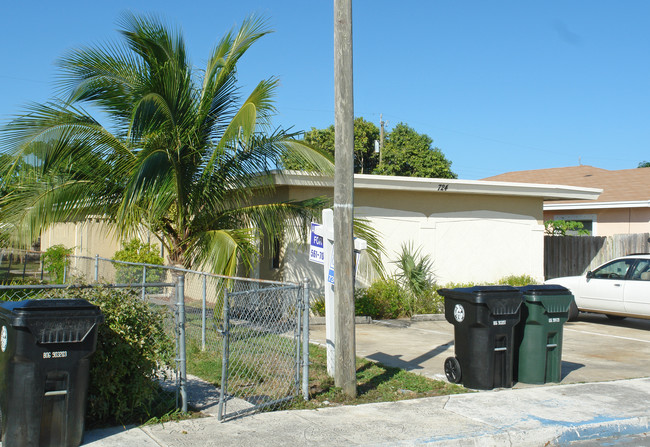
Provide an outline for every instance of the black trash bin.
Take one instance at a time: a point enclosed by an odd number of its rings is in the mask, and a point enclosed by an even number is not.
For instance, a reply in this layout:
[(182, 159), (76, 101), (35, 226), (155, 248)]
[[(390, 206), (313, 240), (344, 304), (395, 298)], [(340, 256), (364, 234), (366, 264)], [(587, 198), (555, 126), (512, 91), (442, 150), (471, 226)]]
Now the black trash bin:
[(479, 389), (489, 389), (513, 386), (514, 329), (520, 319), (520, 310), (522, 302), (522, 293), (515, 288), (508, 286), (478, 286), (469, 288), (442, 289), (437, 292), (445, 298), (445, 317), (454, 327), (455, 351), (456, 356), (448, 358), (445, 362), (445, 372), (450, 382), (461, 383), (468, 388)]
[(98, 325), (104, 320), (99, 308), (82, 299), (45, 299), (2, 303), (0, 308), (0, 408), (2, 415), (2, 447), (23, 446), (79, 446), (82, 441), (84, 426), (84, 416), (89, 374), (89, 358), (96, 348)]

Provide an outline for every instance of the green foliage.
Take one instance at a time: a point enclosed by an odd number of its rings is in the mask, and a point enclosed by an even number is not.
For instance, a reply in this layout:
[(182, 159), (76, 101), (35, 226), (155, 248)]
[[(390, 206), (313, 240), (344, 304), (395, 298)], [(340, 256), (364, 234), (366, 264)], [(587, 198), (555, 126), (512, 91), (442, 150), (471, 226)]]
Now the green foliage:
[[(360, 116), (354, 119), (354, 173), (370, 174), (374, 170), (378, 162), (378, 154), (375, 153), (374, 144), (375, 140), (379, 140), (380, 134), (379, 130), (375, 124), (366, 120)], [(313, 128), (304, 134), (304, 142), (313, 147), (333, 157), (335, 153), (335, 127), (332, 125), (324, 129), (319, 129)], [(282, 158), (282, 164), (285, 169), (302, 170), (311, 170), (306, 164), (301, 162), (288, 154)]]
[(433, 287), (432, 272), (433, 262), (429, 255), (421, 256), (421, 249), (414, 249), (413, 244), (408, 244), (404, 243), (401, 248), (401, 252), (394, 263), (397, 264), (398, 271), (396, 277), (407, 293), (408, 297), (408, 312), (411, 316), (415, 310), (415, 300), (423, 297)]
[(50, 277), (50, 281), (53, 281), (57, 284), (63, 284), (65, 270), (70, 266), (69, 256), (73, 253), (73, 248), (65, 248), (62, 244), (52, 246), (45, 251), (41, 257), (41, 262), (42, 260), (44, 270), (48, 272)]
[(456, 174), (451, 171), (451, 162), (447, 160), (441, 150), (436, 147), (431, 147), (433, 141), (427, 134), (420, 134), (404, 123), (398, 123), (389, 134), (382, 154), (382, 164), (375, 169), (374, 173), (384, 175), (437, 178), (457, 178)]
[(325, 405), (337, 404), (350, 405), (392, 401), (464, 393), (469, 392), (464, 387), (444, 381), (430, 379), (424, 376), (357, 357), (356, 362), (356, 375), (357, 393), (356, 397), (351, 397), (335, 386), (334, 381), (327, 373), (327, 356), (325, 347), (310, 345), (309, 350), (310, 366), (309, 370), (310, 400), (305, 402), (302, 398), (294, 400), (290, 409), (319, 408)]
[(355, 290), (355, 315), (366, 315), (376, 319), (390, 319), (397, 318), (405, 314), (407, 303), (409, 298), (397, 281), (393, 279), (383, 279), (373, 283), (369, 288)]
[(440, 298), (435, 293), (435, 285), (432, 272), (433, 264), (429, 255), (422, 255), (420, 249), (414, 249), (413, 244), (403, 244), (397, 260), (393, 262), (397, 265), (397, 273), (393, 278), (383, 279), (375, 282), (367, 289), (361, 289), (355, 292), (355, 309), (357, 315), (366, 315), (376, 319), (395, 318), (423, 313), (436, 313), (442, 308)]
[(313, 300), (312, 299), (311, 305), (311, 307), (310, 305), (312, 311), (315, 316), (325, 316), (325, 300), (324, 296), (320, 296)]
[(421, 289), (420, 293), (414, 296), (401, 285), (396, 279), (382, 280), (373, 283), (369, 289), (359, 289), (355, 291), (355, 305), (356, 315), (367, 315), (374, 319), (380, 319), (406, 317), (416, 314), (432, 314), (444, 312), (444, 298), (437, 293), (437, 288), (458, 288), (491, 285), (509, 285), (516, 287), (539, 283), (529, 275), (510, 275), (499, 280), (495, 283), (449, 283), (442, 287), (430, 283), (428, 287)]
[(638, 168), (645, 168), (650, 167), (650, 162), (648, 161), (643, 161), (638, 164)]
[(47, 103), (32, 103), (0, 132), (0, 146), (12, 159), (0, 176), (6, 178), (15, 164), (30, 156), (29, 175), (0, 205), (1, 232), (15, 239), (33, 241), (46, 229), (59, 222), (78, 221), (100, 215), (114, 226), (119, 237), (133, 235), (145, 225), (163, 244), (172, 265), (204, 266), (213, 272), (233, 276), (240, 264), (250, 267), (257, 258), (260, 233), (276, 240), (289, 230), (300, 231), (324, 205), (325, 199), (278, 202), (274, 195), (273, 175), (282, 155), (288, 153), (328, 174), (334, 170), (330, 159), (296, 140), (297, 134), (280, 129), (270, 131), (275, 110), (274, 97), (280, 81), (267, 75), (247, 93), (237, 83), (237, 64), (257, 41), (271, 32), (265, 19), (254, 15), (218, 40), (201, 68), (190, 60), (182, 33), (155, 16), (140, 16), (125, 12), (120, 21), (120, 40), (106, 44), (78, 46), (58, 61), (58, 97)]
[(548, 220), (544, 222), (545, 228), (545, 234), (549, 236), (566, 236), (570, 232), (576, 233), (579, 235), (588, 235), (589, 231), (585, 229), (583, 223), (575, 221), (555, 220)]
[(497, 285), (509, 285), (515, 287), (517, 287), (535, 284), (538, 282), (534, 278), (528, 275), (512, 275), (500, 279), (497, 283)]
[(175, 398), (162, 390), (158, 382), (157, 371), (161, 368), (172, 366), (174, 355), (174, 340), (165, 332), (164, 321), (168, 319), (166, 307), (156, 307), (142, 301), (134, 291), (125, 291), (113, 289), (94, 288), (65, 290), (66, 297), (86, 299), (100, 308), (105, 320), (99, 327), (97, 349), (91, 358), (86, 419), (88, 425), (143, 423), (152, 417), (165, 415), (175, 407)]
[[(137, 239), (133, 239), (123, 244), (122, 249), (116, 252), (112, 259), (118, 261), (158, 265), (163, 265), (165, 262), (153, 245), (144, 243)], [(140, 283), (143, 279), (143, 267), (119, 264), (115, 264), (116, 274), (116, 282), (122, 284)], [(165, 276), (165, 272), (161, 269), (149, 268), (146, 271), (146, 282), (162, 282)]]

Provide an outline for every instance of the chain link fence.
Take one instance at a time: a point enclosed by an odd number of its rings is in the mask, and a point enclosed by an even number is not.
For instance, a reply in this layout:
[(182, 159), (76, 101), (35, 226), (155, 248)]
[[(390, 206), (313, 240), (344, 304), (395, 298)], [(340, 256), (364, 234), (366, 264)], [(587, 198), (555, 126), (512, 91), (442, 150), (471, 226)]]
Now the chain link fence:
[[(136, 289), (143, 299), (151, 304), (169, 306), (169, 321), (165, 324), (172, 331), (176, 342), (177, 362), (175, 386), (180, 400), (179, 406), (186, 412), (188, 405), (188, 376), (190, 385), (197, 380), (202, 383), (208, 382), (218, 387), (219, 399), (217, 414), (219, 421), (270, 408), (277, 408), (301, 394), (308, 399), (308, 363), (309, 283), (297, 284), (222, 276), (173, 267), (131, 263), (96, 257), (70, 256), (63, 280), (68, 284), (108, 284), (114, 287), (127, 287)], [(41, 274), (42, 269), (32, 273), (36, 278)]]

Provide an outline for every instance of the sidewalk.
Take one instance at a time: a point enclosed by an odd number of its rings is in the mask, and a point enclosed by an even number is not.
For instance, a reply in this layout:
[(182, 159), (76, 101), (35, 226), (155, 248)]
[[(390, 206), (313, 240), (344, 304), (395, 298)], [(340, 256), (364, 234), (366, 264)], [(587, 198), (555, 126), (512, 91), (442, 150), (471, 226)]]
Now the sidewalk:
[(482, 446), (507, 445), (528, 446), (565, 445), (577, 440), (604, 438), (621, 434), (633, 435), (649, 432), (650, 378), (595, 383), (541, 386), (532, 388), (500, 390), (387, 403), (309, 410), (273, 412), (258, 414), (222, 423), (213, 417), (134, 428), (124, 431), (112, 429), (91, 431), (86, 434), (84, 445), (95, 447), (108, 446), (260, 446), (271, 447), (288, 445), (303, 446), (339, 446), (346, 445), (389, 446), (431, 445), (438, 446)]
[[(397, 402), (312, 410), (269, 412), (220, 423), (215, 417), (120, 430), (103, 430), (86, 433), (86, 445), (95, 447), (114, 446), (258, 446), (271, 447), (288, 445), (307, 446), (345, 446), (349, 445), (394, 446), (428, 445), (441, 446), (530, 446), (565, 445), (578, 440), (606, 438), (620, 434), (634, 435), (650, 432), (650, 320), (631, 320), (612, 323), (603, 316), (585, 316), (582, 321), (565, 325), (561, 384), (531, 385), (517, 383), (515, 388)], [(356, 325), (357, 355), (444, 381), (443, 360), (453, 354), (453, 327), (444, 321), (426, 321), (418, 322), (389, 321)], [(192, 402), (200, 407), (203, 412), (216, 414), (217, 395), (214, 387), (199, 388), (191, 386), (188, 390)], [(312, 326), (310, 336), (311, 342), (325, 344), (325, 326)]]

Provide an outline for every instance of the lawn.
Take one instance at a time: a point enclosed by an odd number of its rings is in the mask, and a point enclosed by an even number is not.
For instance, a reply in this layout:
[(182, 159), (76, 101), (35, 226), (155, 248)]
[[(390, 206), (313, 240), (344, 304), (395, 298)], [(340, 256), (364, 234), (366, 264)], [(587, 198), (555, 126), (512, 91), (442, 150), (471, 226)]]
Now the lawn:
[(357, 397), (352, 399), (346, 395), (338, 388), (334, 386), (334, 379), (327, 374), (326, 359), (326, 349), (316, 345), (310, 345), (310, 371), (309, 375), (310, 395), (310, 401), (304, 401), (301, 396), (289, 405), (290, 409), (320, 408), (325, 406), (348, 405), (394, 401), (408, 399), (465, 393), (469, 391), (461, 386), (429, 378), (397, 368), (386, 366), (380, 363), (357, 357), (356, 363)]
[[(328, 376), (326, 365), (326, 349), (316, 345), (310, 345), (309, 391), (311, 400), (305, 401), (300, 395), (281, 409), (309, 409), (340, 405), (351, 405), (381, 402), (464, 393), (469, 391), (461, 386), (429, 378), (394, 367), (390, 367), (358, 357), (356, 362), (357, 370), (357, 398), (351, 398), (342, 393), (340, 389), (334, 386), (334, 379)], [(201, 351), (197, 344), (192, 344), (188, 349), (187, 371), (219, 387), (221, 378), (221, 356), (210, 350)]]

